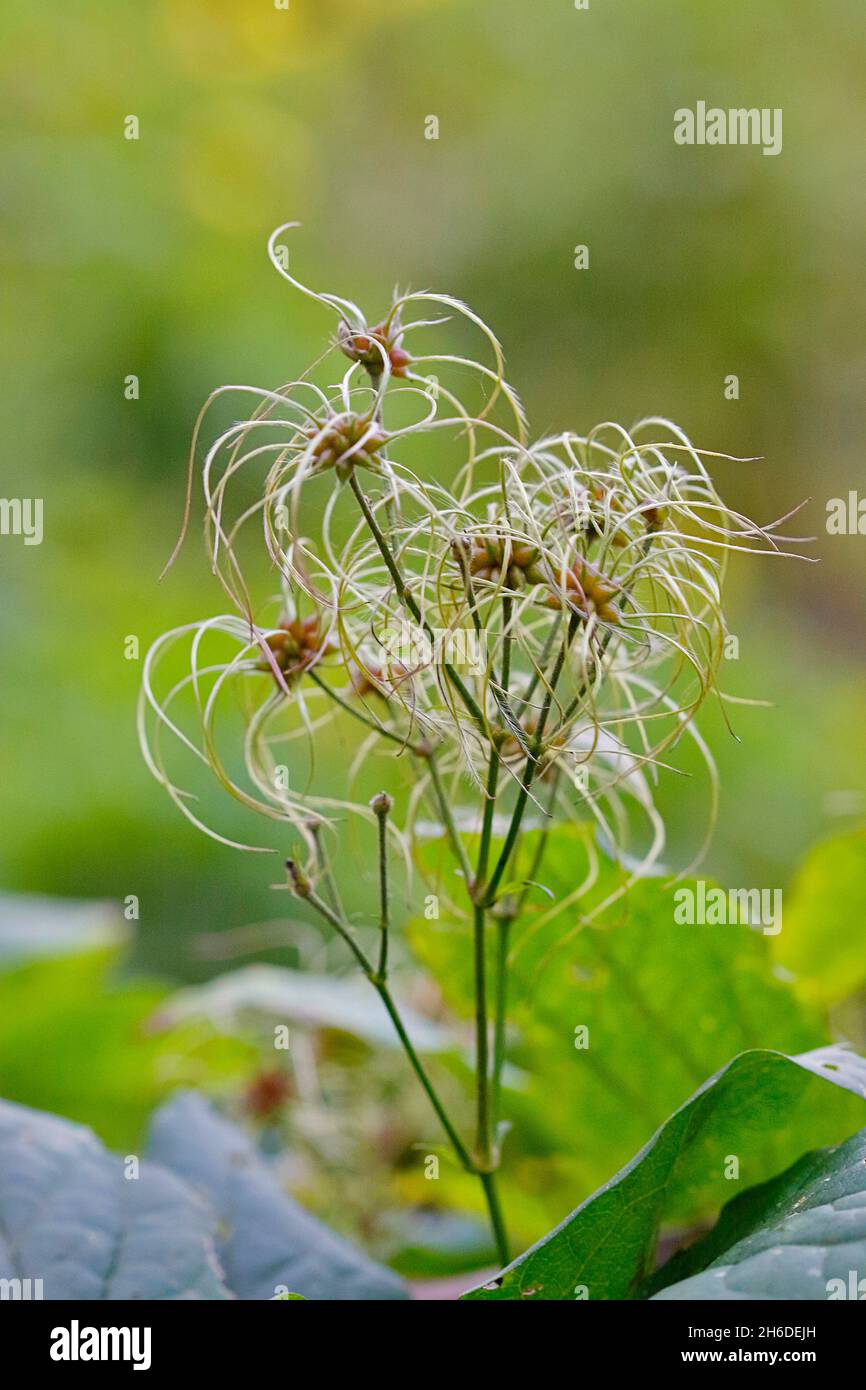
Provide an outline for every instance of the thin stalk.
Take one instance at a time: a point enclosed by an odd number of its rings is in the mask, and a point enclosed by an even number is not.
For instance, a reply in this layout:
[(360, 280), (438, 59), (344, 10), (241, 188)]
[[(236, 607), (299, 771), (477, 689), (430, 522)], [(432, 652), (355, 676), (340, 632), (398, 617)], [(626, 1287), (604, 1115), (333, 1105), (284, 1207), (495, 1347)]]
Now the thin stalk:
[(503, 641), (502, 664), (500, 679), (500, 686), (504, 695), (507, 694), (510, 678), (512, 643), (512, 638), (509, 631), (512, 613), (512, 601), (510, 595), (502, 595), (502, 621)]
[(297, 896), (309, 902), (310, 906), (329, 922), (349, 946), (359, 965), (378, 993), (387, 1011), (408, 1059), (463, 1167), (472, 1174), (478, 1170), (468, 1150), (455, 1129), (409, 1037), (396, 1004), (386, 983), (377, 976), (371, 963), (357, 942), (347, 923), (339, 918), (324, 900), (319, 897), (297, 864), (289, 859), (286, 864), (292, 886)]
[[(592, 658), (593, 664), (592, 672), (583, 683), (581, 688), (575, 695), (563, 714), (562, 723), (566, 724), (576, 711), (585, 695), (606, 652), (614, 633), (613, 627), (609, 627), (601, 638), (597, 655)], [(631, 593), (637, 575), (633, 572), (631, 580), (625, 583), (622, 588), (621, 595), (623, 600), (633, 605)], [(646, 558), (652, 545), (653, 535), (649, 533), (642, 542), (640, 564)]]
[(476, 1089), (477, 1149), (479, 1164), (482, 1170), (488, 1170), (492, 1158), (488, 1027), (487, 1008), (485, 945), (485, 909), (476, 903), (473, 915), (476, 1055)]
[(576, 693), (563, 713), (562, 720), (563, 725), (567, 724), (585, 697), (601, 661), (605, 655), (613, 634), (613, 629), (608, 629), (601, 638), (597, 654), (591, 657), (592, 666), (580, 688)]
[[(474, 972), (476, 1005), (476, 1075), (477, 1147), (482, 1167), (488, 1168), (495, 1153), (493, 1138), (494, 1106), (492, 1102), (488, 1031), (485, 929), (486, 925), (485, 902), (486, 898), (485, 879), (487, 874), (501, 762), (499, 748), (492, 746), (489, 759), (481, 834), (474, 882), (471, 886), (473, 901)], [(503, 695), (507, 696), (510, 673), (510, 640), (506, 634), (511, 614), (511, 601), (506, 595), (503, 599), (503, 623), (504, 641), (500, 682)], [(497, 983), (497, 995), (504, 992), (502, 985)]]
[[(522, 737), (520, 724), (510, 706), (507, 695), (511, 655), (510, 638), (507, 631), (511, 619), (512, 601), (510, 595), (502, 595), (503, 619), (503, 665), (499, 688), (492, 681), (490, 687), (494, 700), (503, 719), (519, 743)], [(456, 549), (469, 605), (469, 610), (475, 632), (481, 642), (483, 638), (484, 628), (479, 611), (478, 604), (466, 555), (462, 547), (458, 545)]]
[[(508, 997), (508, 954), (512, 926), (521, 916), (530, 885), (540, 870), (550, 833), (550, 820), (541, 831), (526, 877), (527, 881), (516, 899), (510, 899), (507, 911), (503, 903), (497, 922), (497, 945), (495, 991), (492, 1121), (495, 1129), (499, 1116), (501, 1092), (501, 1077), (505, 1056), (506, 1028)], [(548, 815), (552, 818), (560, 774), (559, 766), (553, 769)]]
[(532, 785), (538, 766), (538, 755), (542, 749), (544, 732), (556, 687), (568, 652), (576, 632), (579, 619), (578, 614), (572, 614), (567, 632), (551, 674), (530, 753), (526, 761), (520, 788), (504, 844), (485, 893), (485, 905), (490, 905), (494, 901), (496, 890), (508, 863), (519, 833)]
[(498, 750), (494, 747), (491, 751), (485, 788), (485, 800), (477, 865), (473, 887), (480, 895), (486, 874), (492, 834), (496, 798), (501, 760)]
[[(421, 1062), (409, 1037), (387, 985), (373, 979), (372, 981), (389, 1015), (409, 1061), (456, 1153), (463, 1167), (472, 1174), (477, 1171), (469, 1153), (453, 1126)], [(483, 1182), (484, 1175), (479, 1175)]]
[(547, 822), (542, 829), (526, 875), (526, 882), (516, 899), (510, 899), (507, 911), (503, 902), (497, 921), (497, 943), (494, 1016), (494, 1043), (492, 1093), (492, 1122), (495, 1129), (500, 1114), (501, 1078), (505, 1058), (506, 1028), (508, 1000), (508, 955), (512, 925), (521, 917), (528, 892), (540, 869), (548, 842), (560, 775), (558, 764), (552, 772)]
[(372, 965), (345, 920), (336, 912), (317, 894), (301, 869), (293, 859), (287, 859), (286, 868), (293, 891), (299, 897), (306, 901), (333, 927), (348, 946), (364, 973), (370, 977), (374, 974)]
[[(411, 615), (422, 627), (429, 638), (433, 641), (434, 634), (428, 623), (423, 618), (418, 604), (407, 588), (386, 539), (377, 522), (374, 513), (357, 480), (353, 469), (348, 480), (393, 581), (399, 598)], [(478, 726), (482, 736), (487, 737), (487, 723), (484, 714), (450, 662), (442, 662), (443, 668), (460, 696), (467, 710)]]
[(338, 888), (331, 869), (330, 862), (321, 838), (321, 825), (317, 822), (310, 826), (310, 832), (314, 842), (316, 858), (320, 873), (325, 884), (331, 905), (337, 914), (344, 915)]
[(500, 1202), (494, 1173), (489, 1172), (479, 1174), (488, 1208), (491, 1224), (495, 1239), (500, 1266), (504, 1268), (510, 1261), (508, 1239)]
[(472, 872), (464, 846), (457, 830), (452, 811), (443, 787), (434, 754), (429, 754), (426, 759), (430, 774), (431, 783), (448, 839), (461, 867), (467, 889), (471, 892)]
[(496, 966), (494, 1000), (494, 1035), (492, 1081), (491, 1122), (494, 1130), (499, 1116), (501, 1093), (501, 1076), (505, 1056), (508, 972), (508, 954), (511, 924), (514, 919), (510, 915), (497, 919)]
[(378, 846), (380, 901), (380, 949), (377, 976), (383, 985), (387, 979), (389, 927), (389, 903), (387, 853), (387, 829), (388, 817), (393, 804), (390, 797), (383, 792), (373, 798), (371, 805), (376, 815), (378, 824)]
[(544, 642), (538, 663), (535, 663), (533, 674), (522, 697), (523, 704), (527, 705), (537, 686), (550, 655), (557, 629), (557, 623), (553, 621)]
[(542, 828), (534, 854), (526, 875), (526, 881), (519, 895), (513, 913), (509, 915), (512, 922), (520, 917), (531, 882), (536, 878), (541, 866), (549, 837), (561, 772), (561, 767), (557, 764), (553, 768), (549, 801), (547, 814), (549, 819)]
[(415, 746), (408, 742), (405, 736), (379, 724), (357, 709), (337, 691), (318, 676), (314, 670), (310, 669), (306, 674), (328, 697), (352, 717), (383, 737), (388, 739), (413, 752), (418, 752)]

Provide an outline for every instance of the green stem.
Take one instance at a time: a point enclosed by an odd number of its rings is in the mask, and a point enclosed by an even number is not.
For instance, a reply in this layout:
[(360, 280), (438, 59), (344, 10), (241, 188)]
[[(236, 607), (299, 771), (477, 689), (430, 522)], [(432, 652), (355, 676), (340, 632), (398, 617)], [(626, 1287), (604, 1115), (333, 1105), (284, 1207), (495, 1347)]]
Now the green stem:
[(397, 743), (402, 747), (414, 752), (418, 751), (403, 735), (379, 724), (357, 709), (337, 691), (318, 676), (312, 669), (307, 671), (307, 677), (334, 702), (352, 717), (383, 737)]
[(321, 826), (318, 822), (309, 827), (315, 847), (316, 860), (330, 900), (331, 905), (337, 914), (344, 915), (338, 888), (331, 869), (328, 856), (321, 839)]
[[(520, 920), (531, 882), (536, 879), (543, 860), (550, 831), (550, 818), (540, 832), (539, 839), (526, 875), (527, 880), (516, 900), (510, 900), (507, 913), (503, 910), (497, 920), (497, 944), (494, 1033), (493, 1082), (493, 1120), (494, 1128), (499, 1117), (501, 1085), (501, 1075), (505, 1059), (508, 971), (508, 955), (511, 929), (515, 921)], [(560, 768), (554, 767), (547, 816), (552, 819), (560, 773)]]
[(503, 695), (507, 695), (510, 677), (512, 643), (513, 639), (509, 631), (512, 617), (512, 601), (510, 595), (504, 595), (502, 599), (502, 623), (503, 641), (502, 664), (500, 679), (500, 684)]
[(389, 926), (389, 904), (387, 858), (387, 819), (391, 801), (381, 793), (383, 809), (374, 807), (378, 823), (379, 876), (380, 896), (380, 951), (377, 975), (380, 981), (384, 984), (387, 978)]
[(333, 927), (348, 946), (364, 973), (370, 977), (374, 974), (372, 964), (355, 938), (349, 926), (316, 892), (294, 860), (288, 858), (286, 866), (292, 888), (296, 895), (307, 902)]
[(501, 1076), (505, 1055), (507, 1003), (508, 957), (510, 930), (513, 919), (509, 916), (501, 918), (497, 922), (494, 1034), (493, 1072), (492, 1089), (492, 1123), (495, 1128), (499, 1116), (501, 1091)]
[(476, 903), (473, 915), (473, 926), (476, 1044), (476, 1102), (477, 1136), (476, 1144), (479, 1165), (483, 1171), (489, 1168), (492, 1156), (487, 1003), (485, 945), (485, 909)]
[(390, 1017), (407, 1057), (463, 1167), (471, 1173), (477, 1172), (476, 1165), (453, 1125), (415, 1050), (386, 982), (377, 976), (370, 961), (356, 941), (347, 923), (339, 918), (315, 892), (293, 860), (287, 860), (287, 868), (294, 891), (330, 923), (350, 948), (357, 961), (379, 995)]
[[(416, 601), (406, 586), (386, 539), (379, 526), (373, 511), (358, 482), (353, 469), (350, 475), (350, 485), (393, 581), (398, 596), (411, 615), (432, 641), (434, 637), (433, 631), (423, 617)], [(476, 723), (483, 737), (487, 737), (487, 722), (480, 708), (451, 664), (443, 661), (443, 668), (460, 696), (467, 710)]]
[(558, 623), (554, 620), (545, 639), (538, 663), (534, 664), (533, 674), (522, 697), (522, 703), (526, 708), (540, 680), (548, 660), (558, 627)]
[[(609, 626), (600, 641), (597, 654), (592, 658), (592, 669), (587, 675), (580, 688), (573, 698), (564, 712), (561, 722), (564, 726), (574, 714), (585, 697), (614, 634), (614, 628)], [(642, 542), (640, 560), (633, 570), (630, 578), (622, 585), (621, 596), (623, 601), (633, 605), (631, 592), (637, 577), (637, 570), (647, 557), (653, 543), (653, 534), (649, 533)]]
[(487, 781), (485, 788), (485, 799), (477, 866), (474, 882), (474, 890), (481, 896), (487, 869), (495, 811), (496, 797), (501, 759), (495, 746), (491, 751), (488, 767)]
[(495, 1175), (492, 1171), (479, 1174), (484, 1192), (497, 1249), (497, 1253), (502, 1269), (510, 1262), (509, 1248), (507, 1234), (497, 1189)]
[(458, 861), (465, 880), (467, 892), (471, 892), (472, 872), (464, 846), (457, 830), (452, 811), (443, 787), (434, 754), (427, 755), (426, 762), (430, 773), (430, 777), (439, 812), (442, 817), (448, 839)]
[(504, 844), (485, 893), (485, 905), (491, 905), (495, 898), (495, 894), (508, 863), (519, 833), (533, 781), (538, 768), (538, 756), (542, 749), (544, 732), (558, 681), (579, 622), (579, 615), (573, 614), (549, 681), (531, 749), (525, 764), (520, 788)]
[(373, 979), (373, 983), (389, 1015), (409, 1061), (456, 1153), (463, 1167), (470, 1172), (476, 1171), (472, 1158), (453, 1126), (421, 1062), (409, 1037), (389, 990), (386, 985)]
[[(486, 897), (485, 879), (487, 873), (501, 763), (499, 749), (494, 745), (491, 749), (488, 767), (483, 818), (475, 878), (471, 890), (474, 906), (473, 922), (476, 1011), (476, 1082), (477, 1104), (477, 1147), (482, 1167), (489, 1168), (492, 1158), (497, 1157), (493, 1133), (495, 1106), (496, 1072), (495, 1059), (492, 1091), (488, 1054), (487, 988), (486, 983), (485, 903)], [(510, 676), (510, 640), (506, 634), (511, 614), (511, 600), (506, 597), (503, 601), (503, 631), (505, 635), (502, 661), (501, 688), (506, 697)], [(504, 979), (497, 978), (497, 1027), (504, 1037), (504, 1023), (499, 1022), (499, 997), (505, 994)], [(497, 964), (497, 975), (506, 971), (507, 961)]]

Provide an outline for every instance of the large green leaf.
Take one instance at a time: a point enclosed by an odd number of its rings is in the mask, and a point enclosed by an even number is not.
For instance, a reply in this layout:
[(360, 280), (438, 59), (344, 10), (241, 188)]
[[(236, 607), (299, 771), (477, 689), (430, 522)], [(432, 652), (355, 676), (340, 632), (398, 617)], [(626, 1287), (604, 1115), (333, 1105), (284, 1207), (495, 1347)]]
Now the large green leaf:
[(673, 1192), (712, 1189), (721, 1197), (736, 1159), (740, 1180), (748, 1180), (766, 1132), (812, 1111), (813, 1092), (822, 1088), (838, 1103), (838, 1117), (851, 1114), (851, 1091), (861, 1098), (852, 1104), (862, 1120), (866, 1087), (866, 1061), (843, 1049), (826, 1047), (796, 1058), (761, 1049), (741, 1054), (708, 1081), (662, 1127), (627, 1166), (547, 1236), (514, 1262), (492, 1283), (465, 1296), (474, 1299), (627, 1299), (637, 1297), (650, 1272), (658, 1230), (668, 1213)]
[(143, 1162), (138, 1169), (105, 1150), (90, 1131), (60, 1118), (0, 1101), (0, 1279), (41, 1281), (44, 1299), (223, 1299), (229, 1296), (215, 1255), (216, 1221), (213, 1211), (187, 1183), (156, 1165)]
[(866, 831), (860, 831), (822, 842), (809, 853), (799, 871), (786, 903), (783, 929), (773, 942), (775, 958), (794, 975), (797, 991), (807, 1000), (822, 1004), (834, 1004), (866, 986), (866, 952), (863, 948), (862, 925), (866, 917)]
[(148, 982), (115, 980), (117, 953), (111, 949), (40, 960), (0, 972), (0, 1077), (5, 1097), (91, 1125), (103, 1141), (115, 1147), (131, 1148), (142, 1138), (150, 1112), (171, 1088), (194, 1079), (200, 1082), (239, 1075), (250, 1065), (251, 1049), (238, 1040), (218, 1037), (190, 1024), (157, 1037), (147, 1023), (164, 996), (166, 988)]
[(866, 1299), (866, 1128), (842, 1144), (806, 1155), (779, 1177), (737, 1197), (724, 1209), (714, 1232), (665, 1266), (653, 1286), (665, 1285), (654, 1297), (667, 1300), (789, 1300)]
[(162, 995), (162, 990), (147, 984), (111, 985), (109, 976), (116, 960), (112, 951), (91, 952), (56, 960), (40, 960), (0, 974), (0, 1074), (6, 1097), (91, 1124), (106, 1142), (122, 1146), (133, 1144), (142, 1132), (147, 1114), (161, 1095), (156, 1066), (165, 1042), (146, 1036), (142, 1026)]
[(232, 1289), (241, 1299), (265, 1299), (287, 1289), (313, 1300), (387, 1300), (407, 1297), (405, 1285), (394, 1273), (377, 1264), (297, 1205), (281, 1188), (247, 1138), (238, 1128), (223, 1118), (197, 1094), (180, 1092), (156, 1112), (149, 1151), (152, 1157), (200, 1189), (218, 1209), (221, 1227), (220, 1254)]
[[(583, 832), (563, 827), (552, 832), (526, 917), (512, 931), (509, 997), (512, 1026), (509, 1060), (517, 1070), (503, 1097), (503, 1116), (516, 1122), (506, 1144), (502, 1178), (508, 1204), (537, 1186), (546, 1195), (549, 1225), (618, 1170), (691, 1092), (737, 1053), (758, 1047), (796, 1054), (828, 1041), (822, 1025), (774, 972), (766, 937), (746, 925), (682, 925), (675, 920), (673, 892), (659, 879), (640, 881), (602, 912), (598, 906), (622, 884), (621, 871), (595, 851)], [(857, 1122), (838, 1122), (835, 1102), (818, 1088), (794, 1112), (777, 1114), (775, 1124), (754, 1133), (745, 1180), (756, 1183), (781, 1170), (815, 1141), (816, 1126), (831, 1140), (845, 1136)], [(455, 1012), (470, 1015), (473, 1005), (471, 926), (444, 909), (439, 921), (417, 920), (409, 928), (414, 951), (436, 976)], [(690, 1221), (716, 1208), (720, 1194), (712, 1181), (695, 1176), (687, 1191), (677, 1179), (670, 1194), (670, 1218)], [(595, 857), (594, 881), (577, 903), (567, 901), (589, 872)], [(576, 1028), (587, 1028), (588, 1047), (576, 1048)], [(496, 926), (488, 926), (491, 980)], [(532, 1240), (544, 1229), (533, 1222)]]

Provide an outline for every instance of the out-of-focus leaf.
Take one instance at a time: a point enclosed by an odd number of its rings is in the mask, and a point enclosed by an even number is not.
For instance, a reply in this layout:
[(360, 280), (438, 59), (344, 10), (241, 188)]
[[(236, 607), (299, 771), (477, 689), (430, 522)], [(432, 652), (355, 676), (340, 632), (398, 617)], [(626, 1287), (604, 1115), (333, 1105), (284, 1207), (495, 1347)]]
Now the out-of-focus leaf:
[[(297, 971), (274, 965), (253, 964), (223, 975), (206, 984), (184, 989), (162, 1004), (154, 1020), (155, 1027), (173, 1026), (185, 1021), (206, 1018), (217, 1028), (231, 1031), (242, 1027), (245, 1020), (256, 1017), (346, 1032), (376, 1046), (400, 1048), (399, 1040), (377, 993), (363, 977), (340, 978)], [(456, 1044), (446, 1031), (405, 1005), (401, 1005), (401, 1016), (417, 1050), (428, 1052), (442, 1051)]]
[(149, 1031), (146, 1024), (164, 995), (164, 986), (111, 979), (116, 961), (115, 951), (94, 951), (57, 959), (46, 959), (0, 972), (0, 1083), (8, 1098), (88, 1124), (111, 1146), (131, 1148), (142, 1138), (152, 1108), (177, 1084), (203, 1084), (241, 1075), (249, 1066), (253, 1051), (239, 1040), (208, 1035), (200, 1027), (188, 1025), (158, 1037)]
[(58, 960), (44, 960), (0, 973), (0, 1075), (6, 1097), (89, 1123), (107, 1144), (132, 1145), (141, 1134), (148, 1115), (164, 1090), (156, 1074), (160, 1055), (165, 1052), (166, 1041), (145, 1036), (143, 1025), (160, 998), (163, 990), (147, 984), (111, 985), (108, 976), (114, 962), (113, 953), (100, 951)]
[(63, 1119), (0, 1101), (0, 1278), (41, 1280), (45, 1299), (107, 1300), (224, 1299), (229, 1297), (215, 1253), (216, 1219), (211, 1209), (188, 1184), (155, 1164), (141, 1163), (136, 1177), (126, 1162), (105, 1150), (90, 1131)]
[(866, 952), (863, 947), (862, 927), (866, 917), (866, 830), (828, 840), (812, 849), (801, 867), (786, 900), (782, 930), (772, 943), (776, 960), (794, 975), (796, 990), (809, 1002), (827, 1005), (841, 1001), (866, 985)]
[(488, 1227), (481, 1221), (450, 1212), (440, 1212), (433, 1209), (403, 1208), (390, 1224), (392, 1244), (389, 1260), (395, 1269), (407, 1278), (426, 1279), (496, 1266), (495, 1246)]
[(37, 895), (4, 895), (0, 896), (0, 970), (44, 957), (56, 958), (104, 948), (121, 947), (128, 942), (130, 934), (116, 906), (112, 903), (62, 899)]
[(651, 1284), (662, 1289), (653, 1296), (666, 1300), (832, 1300), (866, 1298), (866, 1128), (842, 1144), (806, 1155), (779, 1177), (737, 1197), (723, 1210), (718, 1225), (708, 1236), (669, 1262)]
[(474, 1299), (627, 1299), (640, 1296), (640, 1287), (649, 1274), (658, 1231), (667, 1214), (671, 1192), (712, 1187), (719, 1196), (728, 1184), (724, 1175), (733, 1157), (739, 1161), (740, 1177), (748, 1180), (752, 1154), (763, 1133), (810, 1108), (810, 1094), (822, 1087), (842, 1102), (848, 1090), (862, 1098), (857, 1104), (861, 1119), (866, 1098), (866, 1060), (842, 1049), (826, 1048), (796, 1058), (761, 1049), (743, 1053), (708, 1080), (659, 1130), (625, 1168), (571, 1214), (561, 1225), (512, 1263), (495, 1281), (465, 1296)]
[[(583, 832), (563, 827), (552, 832), (538, 879), (554, 892), (555, 904), (539, 893), (529, 900), (531, 911), (511, 932), (509, 1004), (513, 1028), (508, 1056), (520, 1070), (521, 1086), (504, 1091), (502, 1113), (515, 1124), (505, 1144), (504, 1180), (518, 1170), (526, 1187), (532, 1182), (531, 1165), (540, 1158), (551, 1222), (610, 1178), (698, 1085), (740, 1052), (759, 1047), (797, 1054), (828, 1041), (822, 1025), (774, 973), (766, 937), (746, 925), (684, 925), (675, 921), (673, 893), (658, 879), (639, 881), (620, 899), (588, 921), (587, 916), (621, 884), (621, 872), (596, 853), (594, 881), (578, 902), (562, 906), (588, 873), (594, 850)], [(812, 1144), (821, 1126), (828, 1140), (845, 1137), (857, 1124), (856, 1113), (839, 1117), (837, 1103), (819, 1088), (805, 1106), (756, 1133), (745, 1177), (751, 1184), (778, 1172)], [(434, 972), (454, 1010), (468, 1015), (472, 1008), (471, 926), (443, 913), (441, 920), (412, 922), (409, 936), (417, 956)], [(720, 1195), (710, 1178), (672, 1194), (671, 1220), (691, 1221), (715, 1209)], [(488, 927), (490, 979), (494, 979), (495, 922)]]
[(268, 1299), (287, 1288), (313, 1300), (382, 1300), (406, 1298), (406, 1289), (399, 1277), (373, 1261), (315, 1219), (284, 1193), (243, 1132), (220, 1116), (199, 1095), (190, 1092), (177, 1094), (157, 1112), (153, 1124), (149, 1150), (151, 1157), (199, 1188), (217, 1207), (221, 1226), (220, 1254), (231, 1289), (242, 1299)]

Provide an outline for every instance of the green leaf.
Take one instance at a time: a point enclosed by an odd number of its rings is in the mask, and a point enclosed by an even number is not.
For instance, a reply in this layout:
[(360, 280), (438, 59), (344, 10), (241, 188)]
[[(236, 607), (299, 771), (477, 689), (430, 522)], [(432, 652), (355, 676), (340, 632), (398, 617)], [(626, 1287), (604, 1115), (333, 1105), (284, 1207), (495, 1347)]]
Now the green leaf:
[(127, 1162), (106, 1151), (91, 1132), (64, 1119), (0, 1101), (0, 1279), (41, 1280), (44, 1299), (109, 1300), (224, 1299), (229, 1297), (215, 1254), (216, 1218), (207, 1204), (182, 1180), (154, 1164), (142, 1163), (135, 1177)]
[[(636, 1297), (650, 1270), (658, 1231), (668, 1212), (672, 1192), (711, 1189), (719, 1196), (729, 1184), (724, 1175), (732, 1157), (738, 1158), (741, 1177), (754, 1171), (753, 1155), (762, 1150), (764, 1136), (778, 1126), (811, 1111), (816, 1088), (822, 1088), (838, 1101), (839, 1115), (851, 1114), (851, 1092), (866, 1098), (866, 1061), (843, 1048), (822, 1048), (797, 1058), (762, 1049), (741, 1054), (705, 1083), (659, 1130), (629, 1164), (552, 1232), (514, 1262), (491, 1284), (465, 1295), (474, 1299), (627, 1299)], [(862, 1120), (863, 1100), (854, 1103)]]
[(782, 932), (774, 939), (773, 950), (777, 961), (795, 976), (797, 991), (811, 1003), (830, 1005), (845, 999), (866, 985), (866, 958), (859, 929), (866, 918), (866, 830), (827, 840), (812, 849), (801, 866), (786, 904)]
[(866, 1298), (866, 1133), (865, 1129), (840, 1145), (807, 1154), (777, 1178), (737, 1197), (723, 1210), (718, 1225), (709, 1236), (669, 1262), (651, 1286), (664, 1288), (653, 1296), (665, 1300), (833, 1300)]
[(150, 1113), (170, 1089), (193, 1080), (199, 1083), (238, 1075), (249, 1066), (252, 1050), (237, 1040), (206, 1035), (200, 1027), (191, 1025), (157, 1036), (148, 1024), (166, 989), (148, 982), (114, 980), (117, 952), (111, 949), (41, 960), (0, 972), (0, 1073), (5, 1097), (88, 1124), (111, 1146), (129, 1149), (142, 1138)]
[[(528, 1192), (546, 1201), (546, 1226), (532, 1218), (527, 1240), (534, 1239), (617, 1171), (694, 1089), (738, 1053), (757, 1048), (797, 1054), (827, 1042), (824, 1027), (775, 972), (766, 937), (746, 925), (682, 925), (675, 920), (673, 892), (659, 879), (641, 880), (601, 912), (599, 906), (622, 886), (623, 875), (580, 830), (564, 827), (553, 831), (537, 878), (554, 893), (555, 903), (539, 892), (528, 900), (529, 910), (511, 931), (509, 1073), (501, 1115), (515, 1122), (506, 1144), (502, 1177), (506, 1207)], [(818, 1087), (805, 1105), (756, 1133), (745, 1178), (751, 1185), (781, 1170), (823, 1134), (828, 1141), (844, 1137), (857, 1123), (856, 1115), (839, 1120), (836, 1102)], [(408, 928), (414, 952), (436, 977), (455, 1011), (469, 1017), (473, 1007), (471, 924), (444, 913), (440, 921), (418, 920)], [(704, 1217), (719, 1206), (719, 1193), (710, 1178), (685, 1188), (676, 1180), (670, 1195), (670, 1219), (685, 1222)], [(495, 979), (496, 923), (488, 924), (489, 978)], [(567, 900), (589, 874), (594, 880), (577, 902)], [(579, 1027), (588, 1030), (588, 1047), (577, 1047)], [(531, 862), (534, 838), (529, 836), (524, 858)]]
[(454, 1276), (459, 1273), (476, 1271), (496, 1264), (496, 1252), (488, 1224), (447, 1211), (437, 1211), (428, 1206), (413, 1205), (396, 1211), (388, 1222), (391, 1245), (388, 1262), (405, 1278), (420, 1279)]
[(42, 960), (0, 974), (0, 1075), (6, 1097), (91, 1124), (106, 1142), (122, 1146), (134, 1144), (143, 1131), (147, 1115), (164, 1091), (157, 1078), (158, 1057), (167, 1050), (165, 1041), (146, 1036), (143, 1025), (164, 992), (150, 984), (111, 985), (108, 978), (116, 960), (113, 951), (99, 951), (57, 960)]
[(240, 1299), (271, 1299), (277, 1291), (293, 1290), (312, 1300), (377, 1300), (406, 1298), (406, 1288), (397, 1275), (377, 1264), (296, 1204), (281, 1188), (243, 1132), (222, 1117), (197, 1094), (180, 1092), (156, 1112), (149, 1151), (152, 1157), (200, 1189), (218, 1209), (221, 1226), (220, 1254), (232, 1289)]

